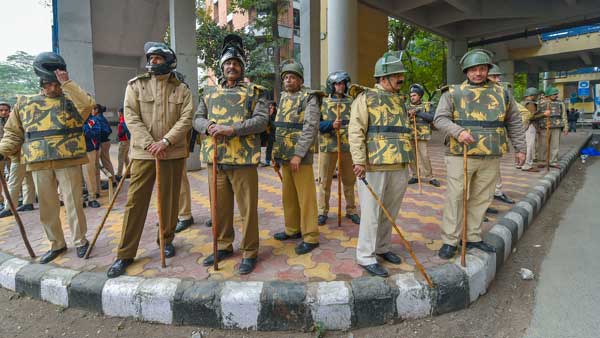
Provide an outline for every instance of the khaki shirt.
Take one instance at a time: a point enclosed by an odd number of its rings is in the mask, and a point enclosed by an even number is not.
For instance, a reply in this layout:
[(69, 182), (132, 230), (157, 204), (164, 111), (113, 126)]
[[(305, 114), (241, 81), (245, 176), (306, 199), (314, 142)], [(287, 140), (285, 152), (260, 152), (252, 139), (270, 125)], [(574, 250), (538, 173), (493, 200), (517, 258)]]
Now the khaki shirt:
[[(365, 93), (360, 93), (352, 103), (350, 120), (348, 128), (348, 138), (353, 164), (356, 164), (366, 166), (366, 171), (389, 171), (400, 170), (406, 168), (406, 164), (379, 165), (373, 166), (368, 164), (367, 147), (367, 133), (369, 125), (369, 115)], [(375, 87), (383, 90), (383, 87), (376, 83)]]
[[(434, 126), (439, 130), (443, 132), (448, 136), (458, 139), (459, 135), (465, 128), (453, 122), (453, 117), (454, 107), (450, 94), (447, 90), (441, 97), (437, 107), (434, 119)], [(516, 150), (518, 152), (526, 153), (526, 149), (525, 134), (522, 121), (521, 114), (513, 97), (509, 93), (509, 100), (504, 123), (513, 146)]]
[(166, 150), (166, 159), (177, 159), (187, 157), (189, 151), (187, 142), (188, 134), (192, 126), (193, 106), (191, 92), (186, 84), (178, 80), (171, 72), (170, 74), (156, 75), (145, 74), (130, 80), (126, 88), (124, 104), (124, 117), (131, 134), (131, 152), (130, 156), (132, 159), (151, 160), (156, 158), (145, 150), (149, 145), (165, 138), (169, 141), (170, 145)]
[[(17, 101), (9, 117), (4, 129), (4, 136), (0, 142), (0, 154), (6, 157), (20, 153), (22, 145), (24, 141), (24, 130), (21, 122), (19, 113), (20, 107)], [(61, 85), (64, 95), (72, 102), (84, 121), (87, 119), (95, 105), (94, 99), (82, 89), (71, 79)], [(32, 171), (50, 169), (59, 169), (71, 166), (84, 164), (88, 162), (86, 156), (80, 158), (59, 160), (52, 160), (27, 164), (27, 171)]]

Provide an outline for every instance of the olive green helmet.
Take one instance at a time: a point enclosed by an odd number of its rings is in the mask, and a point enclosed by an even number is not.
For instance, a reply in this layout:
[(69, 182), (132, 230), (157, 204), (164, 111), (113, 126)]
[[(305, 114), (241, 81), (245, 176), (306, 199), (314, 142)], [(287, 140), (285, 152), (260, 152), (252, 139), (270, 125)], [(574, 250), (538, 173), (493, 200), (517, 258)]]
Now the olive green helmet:
[(384, 54), (376, 63), (374, 69), (374, 77), (377, 78), (394, 74), (405, 73), (406, 71), (402, 63), (402, 51), (389, 51)]
[(549, 86), (551, 87), (546, 88), (545, 93), (546, 96), (551, 96), (559, 93), (559, 90), (555, 87)]
[(491, 67), (488, 72), (488, 75), (503, 75), (504, 73), (501, 68), (497, 65), (496, 64), (492, 64)]
[(492, 54), (490, 51), (483, 49), (474, 49), (466, 52), (463, 56), (460, 61), (461, 66), (464, 73), (469, 68), (479, 65), (487, 64), (491, 69), (492, 65)]
[(530, 88), (527, 88), (524, 94), (525, 97), (532, 96), (537, 96), (541, 93), (540, 92), (537, 88), (533, 87), (528, 87)]
[(293, 59), (289, 59), (282, 62), (281, 67), (280, 76), (282, 80), (284, 76), (287, 73), (293, 73), (303, 79), (303, 68), (302, 64), (298, 62)]

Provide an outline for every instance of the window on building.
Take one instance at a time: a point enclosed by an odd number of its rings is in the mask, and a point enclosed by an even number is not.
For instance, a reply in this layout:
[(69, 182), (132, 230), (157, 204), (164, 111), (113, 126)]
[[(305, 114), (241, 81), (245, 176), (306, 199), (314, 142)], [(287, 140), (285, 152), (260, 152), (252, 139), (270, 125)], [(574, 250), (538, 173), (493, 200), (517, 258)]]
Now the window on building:
[(294, 35), (299, 36), (300, 36), (300, 13), (299, 9), (294, 8), (293, 11), (293, 25)]

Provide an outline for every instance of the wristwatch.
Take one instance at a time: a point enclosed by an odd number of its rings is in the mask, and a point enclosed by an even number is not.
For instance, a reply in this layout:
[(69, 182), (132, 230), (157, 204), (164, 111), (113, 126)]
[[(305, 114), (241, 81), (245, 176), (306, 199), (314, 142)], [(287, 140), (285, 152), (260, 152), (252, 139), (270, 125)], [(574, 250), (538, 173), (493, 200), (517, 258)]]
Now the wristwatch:
[(167, 147), (169, 147), (171, 144), (169, 140), (165, 138), (164, 138), (160, 141)]

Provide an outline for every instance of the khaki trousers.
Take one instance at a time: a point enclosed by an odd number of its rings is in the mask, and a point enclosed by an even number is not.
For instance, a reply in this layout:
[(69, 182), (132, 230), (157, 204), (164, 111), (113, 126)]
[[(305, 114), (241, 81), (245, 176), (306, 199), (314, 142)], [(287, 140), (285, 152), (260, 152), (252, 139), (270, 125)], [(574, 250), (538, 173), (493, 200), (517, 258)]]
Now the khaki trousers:
[(126, 167), (129, 163), (129, 149), (130, 141), (128, 140), (126, 141), (121, 141), (119, 142), (118, 153), (118, 167), (117, 174), (118, 176), (122, 176), (124, 175), (124, 171)]
[[(258, 219), (258, 175), (256, 167), (251, 166), (227, 170), (218, 170), (216, 182), (217, 188), (216, 198), (217, 204), (217, 220), (212, 219), (212, 225), (217, 227), (217, 236), (218, 250), (233, 251), (233, 244), (235, 232), (233, 227), (234, 211), (234, 197), (237, 204), (242, 220), (242, 238), (240, 244), (240, 250), (244, 258), (256, 258), (259, 246)], [(209, 169), (209, 189), (212, 199), (212, 171)], [(213, 204), (211, 199), (211, 209)]]
[(536, 129), (532, 122), (527, 129), (525, 134), (526, 138), (526, 142), (527, 150), (525, 163), (522, 168), (523, 170), (532, 169), (535, 156), (536, 140)]
[[(421, 179), (428, 181), (433, 179), (432, 169), (430, 160), (428, 152), (428, 140), (418, 140), (417, 142), (419, 154), (419, 166)], [(411, 169), (412, 177), (417, 178), (417, 174), (416, 163), (410, 163), (409, 165)]]
[[(562, 132), (562, 128), (550, 128), (550, 164), (557, 164), (558, 160), (560, 144), (560, 140)], [(538, 161), (545, 163), (546, 161), (546, 147), (547, 143), (546, 136), (546, 131), (547, 130), (543, 129), (540, 136), (540, 144), (538, 156)]]
[(113, 176), (115, 175), (114, 166), (113, 168), (112, 162), (110, 158), (110, 148), (111, 144), (110, 140), (105, 142), (101, 143), (100, 152), (100, 160), (102, 164), (103, 167)]
[(307, 243), (319, 243), (319, 238), (317, 204), (316, 189), (312, 164), (301, 164), (297, 172), (292, 172), (288, 163), (283, 163), (281, 170), (283, 179), (282, 186), (282, 198), (284, 214), (285, 228), (285, 233), (291, 235), (301, 233), (303, 237), (303, 241)]
[[(10, 175), (10, 171), (11, 161), (9, 160), (2, 160), (4, 161), (0, 161), (0, 174), (5, 175), (6, 178), (5, 172), (5, 168), (6, 170), (8, 175)], [(5, 202), (4, 192), (2, 191), (0, 191), (0, 204), (4, 204)], [(7, 207), (9, 206), (7, 205), (6, 205)]]
[(192, 218), (191, 207), (191, 191), (189, 181), (187, 175), (187, 169), (184, 164), (182, 175), (181, 185), (179, 199), (179, 207), (178, 220), (189, 220)]
[[(319, 155), (319, 182), (318, 211), (319, 215), (327, 215), (329, 210), (329, 205), (331, 190), (331, 186), (337, 162), (337, 152), (321, 152)], [(354, 186), (356, 182), (356, 177), (353, 172), (352, 167), (353, 162), (350, 152), (341, 152), (341, 164), (338, 173), (341, 177), (346, 205), (346, 215), (357, 214), (354, 192)]]
[(39, 201), (40, 221), (42, 224), (47, 237), (51, 245), (51, 250), (57, 250), (66, 246), (64, 235), (60, 219), (60, 202), (56, 183), (57, 181), (62, 194), (66, 212), (66, 219), (69, 225), (73, 243), (77, 248), (87, 243), (86, 237), (87, 227), (86, 218), (83, 210), (82, 183), (83, 180), (81, 166), (76, 165), (58, 169), (53, 169), (37, 170), (32, 172)]
[[(483, 157), (479, 158), (469, 157), (467, 163), (468, 168), (467, 175), (468, 188), (467, 205), (467, 241), (472, 242), (481, 241), (481, 225), (486, 211), (493, 199), (495, 187), (499, 173), (500, 157)], [(443, 211), (442, 230), (441, 236), (444, 244), (457, 246), (460, 239), (463, 219), (463, 181), (464, 175), (463, 158), (459, 156), (445, 156), (447, 171), (447, 186), (446, 197)]]
[(91, 151), (87, 152), (88, 162), (82, 166), (85, 173), (84, 177), (88, 193), (88, 200), (91, 201), (96, 200), (96, 195), (99, 191), (98, 188), (99, 184), (97, 180), (99, 175), (98, 165), (99, 161), (99, 151)]
[[(377, 263), (376, 255), (385, 253), (391, 251), (391, 245), (392, 225), (377, 202), (363, 182), (360, 182), (358, 190), (361, 208), (361, 218), (356, 253), (356, 257), (358, 265), (368, 265)], [(367, 172), (365, 176), (366, 180), (395, 220), (399, 212), (401, 205), (408, 183), (408, 169), (389, 171)]]
[(28, 204), (33, 204), (35, 201), (35, 188), (32, 173), (26, 171), (26, 164), (23, 164), (18, 161), (12, 161), (10, 168), (10, 174), (7, 183), (11, 198), (16, 205), (22, 190), (23, 200), (23, 205)]
[[(122, 259), (135, 258), (143, 230), (156, 178), (155, 160), (144, 160), (132, 159), (131, 179), (128, 191), (120, 243), (118, 247), (117, 258)], [(160, 194), (162, 213), (161, 218), (165, 228), (164, 232), (165, 244), (171, 244), (174, 238), (174, 232), (177, 220), (179, 198), (181, 183), (181, 177), (185, 163), (185, 158), (160, 161), (161, 175), (160, 179), (161, 189)], [(160, 235), (157, 228), (157, 241)]]

